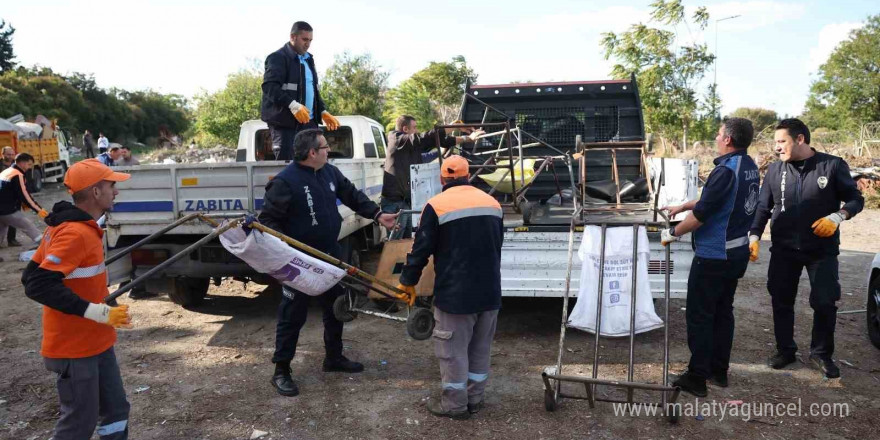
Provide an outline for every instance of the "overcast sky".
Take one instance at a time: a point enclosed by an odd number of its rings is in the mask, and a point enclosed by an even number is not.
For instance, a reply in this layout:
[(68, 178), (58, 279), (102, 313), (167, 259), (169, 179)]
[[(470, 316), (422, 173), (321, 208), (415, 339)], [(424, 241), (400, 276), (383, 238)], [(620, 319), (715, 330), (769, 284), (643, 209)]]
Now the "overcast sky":
[[(62, 73), (79, 72), (93, 73), (100, 87), (118, 87), (131, 90), (150, 88), (162, 92), (191, 96), (203, 90), (213, 91), (223, 87), (228, 73), (261, 64), (266, 55), (285, 44), (292, 22), (305, 19), (315, 28), (312, 49), (320, 73), (326, 70), (336, 54), (369, 52), (383, 68), (391, 72), (392, 87), (431, 61), (443, 61), (461, 53), (478, 74), (480, 84), (505, 83), (516, 80), (551, 81), (608, 79), (611, 63), (603, 59), (599, 44), (601, 32), (623, 32), (630, 24), (648, 20), (648, 1), (543, 0), (490, 2), (481, 0), (421, 1), (257, 1), (194, 0), (128, 1), (124, 0), (79, 2), (44, 0), (37, 2), (0, 0), (0, 16), (16, 28), (13, 44), (18, 63), (26, 65), (40, 64)], [(817, 69), (836, 45), (870, 15), (880, 13), (880, 2), (861, 0), (781, 2), (777, 1), (686, 1), (690, 9), (706, 4), (713, 20), (704, 32), (682, 27), (676, 31), (682, 42), (703, 41), (718, 55), (717, 79), (725, 113), (742, 106), (770, 108), (784, 114), (800, 114)], [(738, 18), (718, 22), (718, 48), (715, 44), (716, 19), (739, 14)], [(714, 78), (710, 69), (706, 81)]]

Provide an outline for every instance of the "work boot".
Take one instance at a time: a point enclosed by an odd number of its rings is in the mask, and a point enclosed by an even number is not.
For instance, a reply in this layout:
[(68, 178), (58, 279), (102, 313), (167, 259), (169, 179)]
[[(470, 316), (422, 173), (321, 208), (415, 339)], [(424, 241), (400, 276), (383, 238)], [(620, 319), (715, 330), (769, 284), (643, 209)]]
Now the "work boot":
[(276, 364), (276, 369), (271, 381), (276, 390), (280, 395), (290, 397), (297, 396), (299, 393), (298, 387), (292, 378), (289, 363), (280, 362)]
[(128, 294), (129, 298), (137, 300), (157, 297), (158, 294), (150, 292), (143, 288), (138, 288), (140, 289), (135, 289), (131, 290)]
[(825, 377), (830, 379), (833, 378), (840, 378), (840, 371), (839, 369), (830, 357), (823, 356), (817, 355), (811, 355), (810, 358), (811, 362), (824, 373)]
[(708, 382), (714, 385), (724, 388), (728, 387), (728, 379), (727, 370), (716, 370), (709, 379)]
[(427, 407), (428, 411), (432, 414), (439, 417), (447, 417), (456, 420), (465, 420), (470, 418), (471, 414), (468, 409), (457, 411), (448, 411), (443, 409), (440, 400), (432, 400), (428, 402)]
[(769, 357), (768, 364), (772, 369), (782, 369), (789, 365), (793, 363), (797, 360), (793, 353), (786, 353), (778, 352), (770, 358)]
[(470, 414), (475, 414), (482, 410), (484, 405), (484, 401), (480, 401), (474, 404), (468, 403), (467, 405), (467, 409)]
[(335, 372), (358, 373), (362, 372), (364, 368), (363, 364), (350, 360), (343, 356), (341, 356), (337, 359), (332, 361), (327, 358), (326, 357), (323, 363), (323, 372)]
[(708, 394), (705, 379), (694, 374), (689, 371), (686, 371), (680, 375), (678, 379), (673, 382), (673, 386), (679, 387), (683, 391), (687, 392), (698, 397), (706, 397)]

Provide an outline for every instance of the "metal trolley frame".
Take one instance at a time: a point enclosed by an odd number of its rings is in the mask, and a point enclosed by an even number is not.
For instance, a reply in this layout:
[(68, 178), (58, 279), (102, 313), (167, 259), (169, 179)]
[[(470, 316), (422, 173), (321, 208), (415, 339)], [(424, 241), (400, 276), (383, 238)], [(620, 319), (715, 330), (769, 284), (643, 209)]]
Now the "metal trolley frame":
[[(584, 226), (592, 225), (601, 227), (598, 302), (596, 314), (596, 324), (591, 377), (563, 374), (563, 357), (568, 316), (575, 229), (585, 212), (582, 207), (572, 215), (568, 249), (568, 262), (563, 302), (558, 355), (555, 367), (548, 367), (541, 373), (545, 387), (544, 391), (545, 409), (554, 412), (562, 398), (579, 399), (588, 400), (590, 408), (594, 408), (597, 401), (655, 406), (660, 405), (663, 413), (671, 423), (676, 423), (680, 415), (675, 404), (680, 392), (680, 388), (668, 385), (669, 345), (669, 317), (670, 277), (669, 270), (665, 271), (664, 334), (662, 384), (653, 384), (634, 381), (634, 347), (635, 331), (637, 271), (633, 269), (630, 304), (629, 351), (626, 381), (603, 379), (598, 377), (599, 365), (600, 331), (601, 325), (604, 277), (606, 232), (608, 227), (632, 226), (633, 232), (633, 268), (637, 267), (638, 259), (638, 233), (640, 227), (669, 227), (669, 219), (663, 212), (649, 208), (637, 210), (661, 216), (663, 221), (631, 221), (617, 219), (583, 222)], [(627, 396), (625, 400), (598, 397), (595, 390), (598, 385), (626, 389)], [(661, 402), (634, 402), (633, 393), (635, 389), (660, 392)], [(568, 394), (561, 391), (562, 382), (572, 382), (584, 385), (585, 395)], [(670, 248), (665, 249), (665, 268), (670, 266)]]

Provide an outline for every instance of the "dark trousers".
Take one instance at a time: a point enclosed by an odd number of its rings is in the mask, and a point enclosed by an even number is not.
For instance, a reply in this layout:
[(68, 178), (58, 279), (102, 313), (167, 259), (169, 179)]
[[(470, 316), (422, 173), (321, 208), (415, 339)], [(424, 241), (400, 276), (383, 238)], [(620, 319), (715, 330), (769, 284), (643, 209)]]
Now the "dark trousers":
[(273, 149), (279, 148), (278, 153), (277, 160), (281, 160), (288, 161), (293, 160), (293, 145), (296, 134), (303, 130), (313, 128), (318, 128), (317, 124), (314, 119), (312, 121), (294, 128), (279, 127), (270, 125), (269, 128), (272, 141)]
[(84, 145), (84, 153), (86, 158), (95, 158), (96, 156), (94, 151), (94, 147), (90, 145), (86, 145), (85, 147)]
[(9, 227), (7, 233), (7, 243), (10, 244), (15, 241), (16, 241), (16, 234), (17, 230), (13, 227)]
[(332, 309), (335, 299), (344, 292), (342, 287), (338, 284), (325, 293), (312, 297), (284, 286), (281, 302), (279, 306), (276, 330), (276, 347), (272, 362), (290, 362), (294, 357), (300, 331), (306, 322), (309, 303), (312, 298), (318, 301), (323, 311), (324, 335), (325, 352), (328, 360), (336, 360), (341, 358), (343, 348), (342, 341), (343, 323), (336, 319)]
[(771, 297), (773, 312), (774, 330), (778, 351), (787, 354), (794, 354), (798, 348), (794, 340), (794, 306), (801, 274), (806, 267), (811, 287), (809, 300), (813, 313), (812, 338), (810, 348), (810, 354), (825, 357), (831, 357), (834, 351), (834, 337), (837, 308), (836, 303), (840, 298), (840, 290), (837, 255), (820, 254), (816, 255), (783, 251), (775, 251), (771, 249), (767, 286)]
[(64, 359), (44, 358), (45, 367), (57, 375), (56, 383), (60, 402), (60, 417), (55, 427), (54, 440), (82, 440), (91, 439), (98, 423), (97, 432), (102, 440), (124, 440), (128, 438), (128, 421), (130, 405), (127, 399), (113, 347), (102, 353), (88, 358)]
[(691, 356), (688, 370), (692, 373), (707, 379), (714, 373), (728, 370), (734, 334), (735, 321), (733, 311), (733, 302), (738, 280), (744, 275), (748, 262), (748, 254), (725, 260), (718, 260), (694, 257), (688, 281), (686, 316), (687, 338)]

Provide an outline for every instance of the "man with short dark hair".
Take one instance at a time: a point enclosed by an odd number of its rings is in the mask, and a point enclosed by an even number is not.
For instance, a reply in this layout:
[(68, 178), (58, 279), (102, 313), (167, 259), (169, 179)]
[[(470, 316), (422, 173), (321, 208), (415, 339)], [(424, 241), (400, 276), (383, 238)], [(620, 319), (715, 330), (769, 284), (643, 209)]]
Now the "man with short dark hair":
[(133, 157), (130, 149), (126, 146), (120, 146), (121, 153), (121, 157), (117, 160), (114, 161), (116, 166), (131, 166), (140, 165), (140, 161)]
[(27, 190), (25, 174), (33, 167), (34, 157), (27, 153), (20, 153), (15, 158), (15, 164), (0, 173), (0, 237), (7, 235), (7, 227), (13, 226), (23, 231), (35, 242), (39, 242), (42, 234), (30, 219), (26, 217), (22, 211), (23, 206), (28, 207), (44, 219), (48, 214), (31, 196)]
[[(407, 210), (411, 208), (410, 166), (433, 160), (438, 154), (429, 150), (437, 148), (437, 128), (422, 133), (418, 132), (416, 119), (409, 115), (401, 115), (396, 119), (395, 128), (387, 134), (388, 141), (387, 154), (385, 159), (381, 206), (384, 212), (394, 213), (403, 209)], [(446, 129), (439, 135), (440, 143), (439, 147), (450, 147), (466, 142), (472, 142), (484, 132), (480, 130), (473, 131), (469, 136), (450, 136), (454, 129)], [(389, 238), (410, 237), (412, 224), (410, 216), (405, 216), (400, 219), (400, 228), (396, 230), (389, 230)]]
[(296, 21), (290, 30), (290, 41), (281, 48), (268, 56), (265, 62), (265, 71), (262, 86), (261, 119), (268, 124), (277, 160), (290, 160), (293, 154), (292, 145), (296, 134), (303, 129), (318, 128), (318, 114), (328, 130), (336, 130), (340, 122), (327, 111), (319, 92), (317, 71), (313, 57), (308, 51), (313, 38), (313, 28), (305, 21)]
[(749, 259), (748, 233), (757, 208), (759, 188), (759, 173), (756, 165), (746, 151), (755, 133), (750, 119), (730, 118), (723, 121), (716, 137), (716, 144), (719, 155), (714, 161), (715, 167), (708, 177), (700, 198), (678, 206), (667, 207), (670, 217), (685, 211), (692, 211), (681, 223), (661, 232), (661, 243), (665, 246), (691, 231), (695, 252), (688, 280), (686, 316), (687, 336), (691, 356), (688, 369), (672, 384), (700, 398), (707, 395), (706, 380), (721, 387), (728, 386), (728, 370), (734, 334), (733, 302), (738, 281), (745, 273)]
[(101, 131), (97, 142), (99, 153), (106, 153), (109, 148), (110, 144), (109, 140), (104, 135)]
[(43, 305), (41, 354), (46, 368), (55, 374), (60, 404), (60, 416), (55, 426), (54, 440), (84, 440), (92, 438), (96, 430), (102, 440), (126, 440), (129, 432), (128, 419), (130, 410), (114, 350), (117, 337), (116, 328), (132, 328), (128, 305), (110, 306), (102, 302), (108, 293), (102, 228), (95, 222), (111, 208), (118, 191), (114, 183), (129, 179), (129, 174), (118, 173), (94, 159), (86, 159), (72, 165), (64, 177), (64, 184), (72, 195), (74, 203), (63, 201), (56, 203), (45, 221), (48, 226), (44, 239), (21, 275), (27, 297)]
[(772, 368), (780, 369), (796, 361), (797, 344), (794, 340), (794, 306), (801, 274), (806, 267), (810, 282), (810, 305), (813, 310), (812, 338), (810, 348), (810, 360), (829, 378), (840, 377), (840, 371), (832, 360), (837, 312), (836, 302), (841, 298), (838, 269), (839, 239), (838, 226), (863, 210), (864, 200), (850, 173), (848, 165), (842, 158), (819, 152), (810, 147), (810, 131), (802, 121), (793, 118), (783, 120), (777, 125), (775, 133), (775, 151), (781, 160), (769, 166), (761, 189), (757, 213), (750, 232), (750, 248), (753, 261), (758, 259), (760, 237), (768, 220), (771, 220), (771, 255), (769, 264), (767, 287), (771, 297), (777, 352), (767, 361)]
[(423, 210), (415, 240), (401, 273), (398, 288), (415, 296), (415, 288), (430, 257), (434, 257), (434, 315), (436, 323), (433, 333), (435, 349), (440, 365), (442, 389), (441, 398), (428, 403), (429, 412), (437, 416), (458, 419), (467, 419), (482, 408), (490, 367), (490, 350), (496, 327), (498, 312), (501, 306), (501, 286), (500, 263), (503, 234), (503, 212), (499, 203), (491, 196), (468, 183), (469, 163), (460, 156), (454, 155), (442, 161), (440, 173), (444, 191), (429, 200)]
[(117, 145), (113, 145), (113, 146), (109, 148), (109, 151), (99, 154), (97, 158), (101, 163), (107, 166), (115, 166), (117, 160), (121, 159), (123, 153), (121, 148)]
[[(394, 226), (395, 215), (385, 213), (328, 161), (329, 146), (320, 129), (306, 129), (297, 134), (293, 143), (295, 161), (291, 163), (268, 183), (259, 220), (264, 225), (336, 258), (345, 259), (338, 241), (342, 220), (337, 207), (337, 200), (361, 216), (372, 219), (390, 229)], [(290, 364), (295, 354), (299, 333), (306, 320), (310, 296), (283, 285), (283, 295), (279, 306), (276, 330), (276, 348), (272, 361), (276, 366), (271, 383), (282, 396), (296, 396), (300, 391), (291, 376)], [(332, 308), (334, 301), (343, 291), (339, 285), (316, 297), (323, 310), (325, 357), (322, 370), (355, 373), (363, 371), (363, 364), (348, 360), (343, 354), (342, 335), (343, 323), (335, 318)]]
[(95, 156), (94, 145), (94, 141), (91, 134), (89, 130), (85, 130), (82, 138), (83, 144), (84, 153), (86, 158), (94, 158)]
[[(15, 150), (9, 146), (4, 146), (0, 152), (2, 155), (2, 160), (0, 160), (0, 172), (12, 167), (15, 163), (14, 159), (16, 155)], [(16, 239), (17, 230), (13, 226), (8, 228), (6, 244), (9, 246), (22, 246)]]

